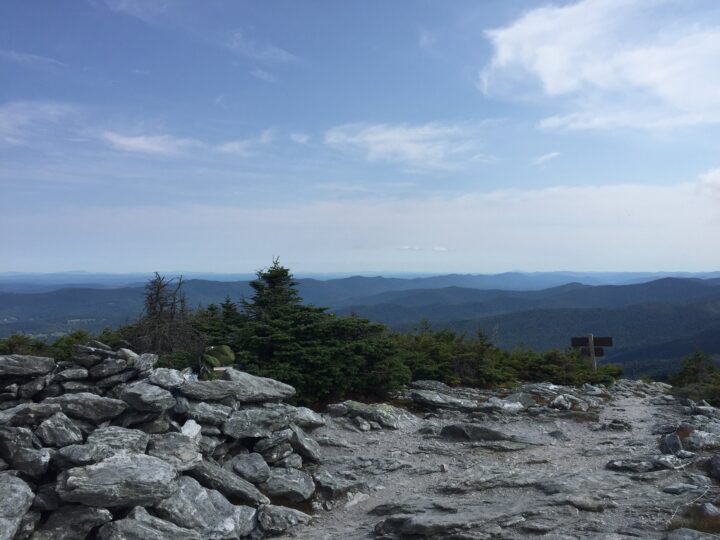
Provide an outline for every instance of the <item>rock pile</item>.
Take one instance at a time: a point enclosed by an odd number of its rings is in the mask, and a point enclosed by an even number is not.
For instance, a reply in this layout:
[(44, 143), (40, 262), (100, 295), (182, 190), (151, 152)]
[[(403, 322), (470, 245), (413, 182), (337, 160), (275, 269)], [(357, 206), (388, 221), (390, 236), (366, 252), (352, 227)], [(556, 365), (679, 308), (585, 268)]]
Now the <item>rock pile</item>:
[(50, 358), (16, 355), (0, 356), (0, 539), (82, 539), (90, 536), (102, 539), (230, 539), (271, 537), (312, 519), (294, 506), (309, 500), (318, 488), (311, 474), (322, 458), (320, 447), (308, 432), (325, 424), (323, 417), (308, 409), (282, 403), (296, 392), (290, 385), (227, 368), (221, 380), (199, 381), (189, 373), (155, 367), (157, 356), (149, 354), (139, 355), (127, 349), (114, 350), (99, 342), (80, 346), (70, 362), (57, 362)]

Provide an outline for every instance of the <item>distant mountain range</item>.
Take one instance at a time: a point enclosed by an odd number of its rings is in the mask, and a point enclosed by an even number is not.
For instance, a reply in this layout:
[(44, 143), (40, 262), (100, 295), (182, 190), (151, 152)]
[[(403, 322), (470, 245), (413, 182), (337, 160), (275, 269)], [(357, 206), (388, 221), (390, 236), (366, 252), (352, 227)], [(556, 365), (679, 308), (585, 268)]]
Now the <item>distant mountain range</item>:
[[(424, 319), (436, 327), (445, 327), (472, 334), (480, 330), (504, 348), (529, 347), (539, 350), (567, 347), (571, 336), (588, 334), (609, 335), (615, 337), (615, 347), (607, 350), (606, 360), (623, 364), (630, 375), (646, 374), (661, 375), (676, 368), (678, 360), (698, 347), (720, 358), (720, 273), (666, 275), (629, 273), (508, 273), (493, 275), (452, 275), (417, 277), (371, 277), (359, 276), (331, 279), (302, 278), (298, 280), (301, 295), (307, 303), (326, 307), (341, 315), (356, 314), (388, 325), (400, 331), (412, 331)], [(143, 285), (149, 275), (93, 274), (72, 274), (46, 275), (0, 274), (0, 337), (19, 332), (48, 337), (81, 328), (96, 331), (130, 322), (141, 313), (143, 300)], [(251, 296), (248, 275), (242, 280), (186, 279), (185, 290), (191, 307), (222, 302), (227, 296), (236, 301)], [(228, 275), (212, 275), (223, 278), (236, 277)]]

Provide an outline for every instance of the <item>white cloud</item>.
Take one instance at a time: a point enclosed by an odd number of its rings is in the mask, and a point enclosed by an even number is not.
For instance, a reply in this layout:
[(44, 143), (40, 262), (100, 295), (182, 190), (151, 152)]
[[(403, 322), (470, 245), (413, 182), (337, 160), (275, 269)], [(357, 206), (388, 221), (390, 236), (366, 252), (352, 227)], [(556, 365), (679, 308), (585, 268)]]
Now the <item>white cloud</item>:
[[(543, 126), (550, 128), (593, 129), (622, 126), (649, 128), (720, 123), (720, 55), (720, 27), (716, 5), (705, 10), (696, 2), (679, 3), (674, 0), (583, 0), (567, 5), (542, 7), (527, 12), (507, 26), (486, 33), (494, 48), (492, 60), (480, 75), (480, 87), (489, 95), (512, 94), (524, 98), (538, 90), (547, 97), (569, 99), (573, 110), (544, 120)], [(697, 11), (682, 11), (685, 6)]]
[(181, 138), (170, 135), (147, 135), (129, 136), (110, 131), (106, 131), (102, 133), (102, 138), (109, 143), (115, 148), (123, 151), (159, 155), (173, 155), (178, 154), (189, 149), (203, 147), (203, 143), (195, 139)]
[(291, 140), (296, 143), (301, 144), (308, 144), (310, 140), (310, 135), (309, 135), (305, 133), (295, 132), (297, 133), (291, 133), (290, 136)]
[(326, 145), (342, 150), (360, 152), (370, 161), (383, 160), (395, 162), (423, 169), (450, 169), (459, 167), (472, 161), (488, 161), (489, 158), (480, 152), (480, 126), (474, 125), (432, 123), (417, 125), (398, 125), (357, 123), (338, 126), (327, 131), (324, 138)]
[(0, 105), (0, 144), (20, 145), (27, 144), (46, 127), (57, 123), (75, 111), (73, 107), (63, 103), (40, 101), (16, 101)]
[(699, 187), (701, 193), (710, 193), (711, 195), (720, 197), (720, 168), (716, 169), (710, 170), (699, 175)]
[(38, 68), (53, 68), (66, 67), (67, 65), (53, 58), (29, 53), (24, 53), (11, 50), (0, 50), (0, 59), (20, 65)]
[(271, 43), (257, 41), (241, 31), (235, 30), (225, 42), (225, 46), (230, 50), (235, 53), (250, 59), (261, 62), (290, 63), (298, 62), (300, 58), (288, 51)]
[(266, 82), (273, 83), (277, 82), (277, 78), (270, 73), (260, 68), (257, 68), (250, 72), (251, 75), (256, 78)]
[(128, 15), (139, 19), (147, 23), (154, 21), (168, 10), (169, 4), (168, 0), (93, 0), (104, 5), (111, 10), (117, 13)]
[(531, 164), (535, 166), (541, 166), (546, 163), (559, 157), (560, 157), (561, 153), (559, 152), (552, 152), (541, 155), (537, 159), (533, 160)]
[[(213, 205), (147, 206), (107, 208), (59, 208), (52, 213), (13, 213), (13, 225), (24, 234), (17, 235), (8, 228), (0, 229), (0, 242), (4, 247), (5, 260), (11, 260), (16, 268), (53, 268), (76, 265), (97, 269), (120, 271), (167, 267), (209, 269), (206, 261), (215, 261), (214, 271), (235, 271), (264, 266), (278, 253), (293, 270), (356, 271), (371, 269), (443, 272), (492, 272), (513, 269), (540, 270), (717, 270), (717, 254), (720, 250), (720, 202), (699, 192), (694, 182), (671, 186), (622, 185), (590, 187), (559, 186), (540, 190), (505, 190), (459, 196), (404, 199), (384, 198), (312, 203), (258, 208)], [(85, 230), (83, 254), (67, 249), (67, 242), (80, 230)], [(119, 252), (134, 253), (122, 267), (113, 255)], [(454, 247), (441, 254), (420, 246)], [(40, 252), (26, 249), (35, 244), (45, 246)], [(91, 222), (102, 223), (102, 228), (87, 228)], [(218, 267), (217, 253), (224, 253)]]
[(217, 148), (220, 152), (228, 154), (235, 154), (245, 156), (251, 155), (258, 147), (270, 144), (275, 140), (275, 135), (273, 129), (266, 129), (259, 134), (258, 136), (250, 138), (228, 141), (219, 145)]

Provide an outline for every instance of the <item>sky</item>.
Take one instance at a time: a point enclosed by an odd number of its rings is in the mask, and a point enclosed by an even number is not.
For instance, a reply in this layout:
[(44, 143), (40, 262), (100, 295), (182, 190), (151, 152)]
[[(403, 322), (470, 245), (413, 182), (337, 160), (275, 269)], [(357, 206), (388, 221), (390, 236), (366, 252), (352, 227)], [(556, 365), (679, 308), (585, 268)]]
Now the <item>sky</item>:
[(508, 271), (710, 271), (720, 269), (720, 3), (715, 0), (453, 0), (316, 0), (6, 0), (0, 4), (0, 271), (161, 271), (250, 272), (268, 266), (275, 257), (296, 272), (433, 272), (490, 273)]

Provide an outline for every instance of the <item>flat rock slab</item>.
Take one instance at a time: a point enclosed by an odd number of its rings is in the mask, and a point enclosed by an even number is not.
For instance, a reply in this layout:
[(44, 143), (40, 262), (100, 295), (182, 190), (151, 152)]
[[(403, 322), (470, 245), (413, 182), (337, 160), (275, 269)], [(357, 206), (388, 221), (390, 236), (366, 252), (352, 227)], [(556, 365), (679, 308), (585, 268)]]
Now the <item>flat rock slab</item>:
[(175, 405), (176, 401), (172, 394), (167, 390), (159, 386), (145, 382), (139, 382), (127, 386), (120, 395), (121, 399), (134, 409), (140, 411), (157, 412), (161, 412), (171, 408)]
[(186, 474), (197, 480), (204, 486), (218, 491), (230, 499), (253, 504), (265, 504), (270, 502), (268, 498), (264, 495), (252, 484), (246, 480), (240, 477), (233, 472), (208, 461), (202, 461), (186, 472)]
[(275, 497), (296, 502), (302, 502), (311, 498), (315, 490), (315, 485), (311, 476), (301, 471), (294, 469), (285, 469), (275, 468), (272, 471), (268, 480), (259, 486), (262, 492), (271, 497)]
[(45, 446), (54, 447), (62, 447), (83, 442), (83, 437), (82, 432), (76, 424), (62, 412), (58, 412), (41, 423), (35, 432), (37, 436), (41, 439)]
[(127, 409), (128, 405), (123, 401), (116, 399), (106, 397), (102, 397), (92, 393), (76, 393), (55, 397), (47, 398), (41, 403), (59, 404), (65, 414), (71, 417), (90, 421), (97, 424), (114, 418), (118, 416)]
[(87, 443), (96, 445), (109, 447), (116, 452), (127, 452), (135, 454), (141, 454), (145, 453), (149, 440), (150, 436), (142, 431), (134, 429), (130, 429), (117, 426), (109, 426), (107, 427), (98, 429), (88, 436)]
[(61, 411), (61, 407), (57, 404), (45, 403), (23, 403), (0, 412), (0, 425), (17, 426), (21, 426), (26, 427), (30, 425), (36, 425), (50, 417), (56, 413)]
[(112, 520), (112, 515), (106, 508), (94, 508), (78, 505), (64, 506), (51, 513), (46, 522), (36, 530), (32, 537), (33, 540), (84, 540), (94, 528), (104, 525)]
[(240, 402), (256, 402), (279, 401), (290, 398), (295, 395), (295, 388), (289, 385), (273, 379), (257, 376), (231, 368), (227, 368), (223, 374), (223, 378), (237, 383), (242, 390), (236, 397)]
[(309, 515), (297, 510), (281, 506), (269, 505), (264, 505), (259, 512), (258, 520), (261, 530), (268, 535), (279, 535), (298, 525), (309, 523), (313, 519)]
[(76, 502), (95, 507), (116, 507), (154, 504), (174, 494), (178, 490), (177, 473), (173, 466), (157, 458), (141, 454), (117, 454), (96, 464), (69, 469), (58, 476), (57, 491), (63, 501)]
[(157, 457), (171, 464), (179, 471), (186, 471), (198, 465), (202, 460), (202, 455), (199, 450), (197, 442), (189, 437), (179, 433), (165, 433), (151, 436), (146, 452), (152, 456)]
[(52, 358), (27, 355), (14, 355), (0, 355), (0, 376), (24, 376), (43, 375), (49, 373), (55, 366), (55, 360)]
[(180, 527), (198, 531), (202, 538), (215, 539), (236, 539), (249, 535), (256, 527), (256, 510), (247, 506), (234, 506), (218, 491), (204, 488), (194, 479), (183, 475), (179, 481), (179, 488), (174, 495), (158, 503), (155, 507), (156, 514)]
[(457, 423), (444, 426), (440, 432), (440, 436), (446, 439), (454, 441), (473, 441), (486, 442), (509, 441), (519, 443), (530, 444), (529, 441), (521, 437), (477, 424), (471, 423)]
[(13, 540), (24, 515), (29, 510), (34, 498), (34, 494), (29, 485), (21, 479), (9, 474), (0, 474), (0, 540)]
[(100, 530), (98, 535), (101, 540), (164, 540), (168, 539), (177, 540), (200, 540), (204, 538), (196, 531), (178, 526), (170, 522), (151, 515), (142, 507), (135, 507), (126, 518), (104, 525)]

